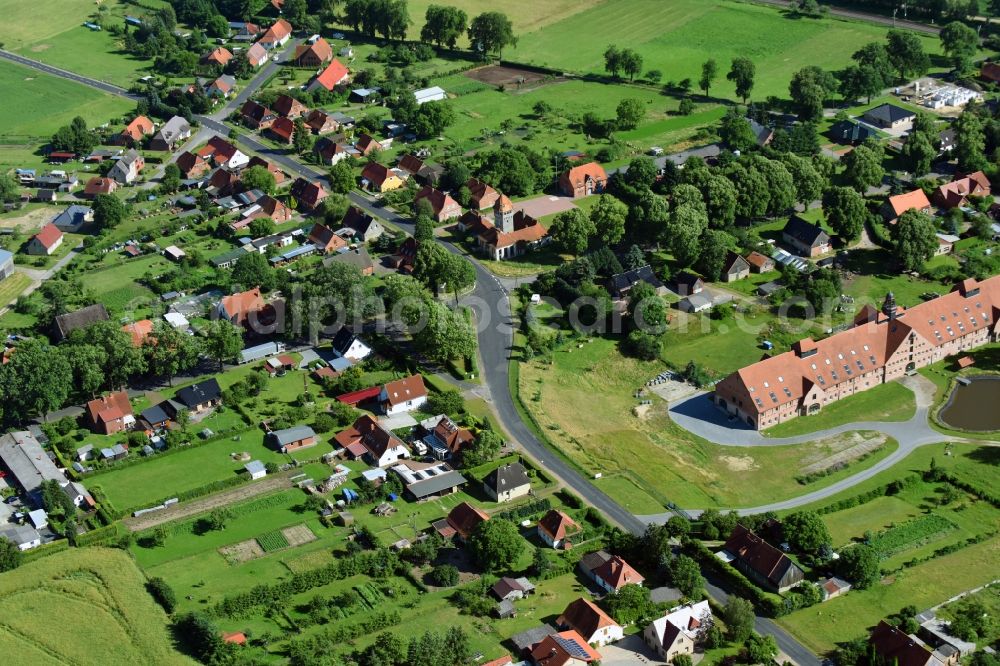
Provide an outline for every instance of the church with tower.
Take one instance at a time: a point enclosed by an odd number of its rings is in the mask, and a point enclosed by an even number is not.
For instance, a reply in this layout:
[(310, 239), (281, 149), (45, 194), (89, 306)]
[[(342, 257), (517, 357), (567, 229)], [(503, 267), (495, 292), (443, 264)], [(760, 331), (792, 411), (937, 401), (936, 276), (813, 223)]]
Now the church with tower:
[(548, 242), (549, 238), (545, 229), (536, 219), (526, 214), (521, 210), (515, 210), (508, 196), (500, 195), (493, 204), (493, 220), (474, 210), (468, 211), (458, 219), (458, 228), (475, 236), (479, 249), (487, 258), (498, 261), (523, 255)]

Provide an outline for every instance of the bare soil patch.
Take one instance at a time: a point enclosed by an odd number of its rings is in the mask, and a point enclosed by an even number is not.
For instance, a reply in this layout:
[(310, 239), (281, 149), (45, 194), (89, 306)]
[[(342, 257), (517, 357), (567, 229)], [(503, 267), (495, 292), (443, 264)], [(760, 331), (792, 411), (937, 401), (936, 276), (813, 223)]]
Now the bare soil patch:
[(245, 540), (219, 549), (219, 553), (232, 565), (240, 564), (263, 556), (265, 553), (255, 539)]
[(282, 529), (281, 532), (288, 542), (290, 548), (308, 543), (317, 539), (316, 535), (312, 532), (308, 526), (303, 524)]
[(50, 45), (46, 44), (40, 44), (34, 46), (29, 49), (33, 52), (42, 52), (50, 48)]
[(536, 88), (548, 82), (553, 82), (561, 78), (551, 77), (538, 72), (512, 67), (496, 65), (482, 67), (467, 71), (465, 75), (470, 78), (492, 86), (498, 86), (502, 85), (508, 88), (524, 89)]
[(750, 456), (720, 456), (720, 461), (724, 463), (729, 470), (738, 472), (751, 471), (759, 467), (754, 459)]
[(27, 231), (36, 231), (53, 218), (59, 210), (54, 207), (46, 207), (37, 208), (19, 216), (13, 217), (0, 218), (0, 227), (7, 228), (15, 228)]

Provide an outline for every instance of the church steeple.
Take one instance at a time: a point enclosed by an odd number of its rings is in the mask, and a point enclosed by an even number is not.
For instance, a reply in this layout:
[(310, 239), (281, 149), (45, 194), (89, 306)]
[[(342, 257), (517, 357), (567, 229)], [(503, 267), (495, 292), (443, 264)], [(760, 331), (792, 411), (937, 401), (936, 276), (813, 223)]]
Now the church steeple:
[(512, 203), (508, 197), (501, 194), (494, 204), (494, 226), (505, 233), (512, 233), (514, 230), (514, 211)]
[(882, 312), (891, 320), (897, 319), (897, 307), (893, 292), (889, 291), (886, 296), (882, 306)]

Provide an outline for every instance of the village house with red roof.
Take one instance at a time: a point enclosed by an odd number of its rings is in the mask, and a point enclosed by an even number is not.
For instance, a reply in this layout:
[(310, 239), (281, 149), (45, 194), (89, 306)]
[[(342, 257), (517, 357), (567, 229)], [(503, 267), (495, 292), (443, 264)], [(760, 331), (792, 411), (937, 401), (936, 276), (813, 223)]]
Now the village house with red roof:
[(298, 66), (303, 67), (319, 67), (333, 59), (333, 51), (331, 45), (323, 38), (321, 37), (311, 44), (301, 44), (297, 46), (294, 54), (293, 59)]
[(60, 247), (63, 241), (63, 233), (51, 222), (46, 225), (28, 241), (24, 250), (28, 255), (45, 256), (50, 255)]
[(607, 174), (601, 165), (595, 162), (591, 162), (570, 168), (559, 177), (559, 189), (566, 196), (577, 198), (603, 192), (607, 182)]
[(90, 425), (95, 433), (109, 435), (124, 431), (131, 427), (135, 422), (131, 403), (125, 391), (120, 391), (89, 401), (86, 406), (86, 411)]
[(337, 59), (333, 59), (326, 68), (309, 83), (306, 89), (311, 92), (319, 88), (322, 88), (332, 92), (337, 87), (346, 84), (350, 78), (350, 74), (348, 68)]
[(569, 546), (568, 539), (582, 531), (581, 526), (565, 513), (555, 509), (550, 509), (537, 524), (537, 532), (542, 541), (552, 548), (563, 548)]

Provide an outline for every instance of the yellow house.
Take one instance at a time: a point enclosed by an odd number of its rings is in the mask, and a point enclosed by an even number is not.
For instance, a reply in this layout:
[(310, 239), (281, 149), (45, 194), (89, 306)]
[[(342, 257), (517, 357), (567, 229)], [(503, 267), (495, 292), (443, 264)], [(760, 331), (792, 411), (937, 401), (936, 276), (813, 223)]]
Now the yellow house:
[(362, 172), (362, 186), (369, 191), (386, 192), (398, 189), (404, 186), (404, 179), (393, 170), (383, 165), (376, 162), (371, 162), (365, 166)]

